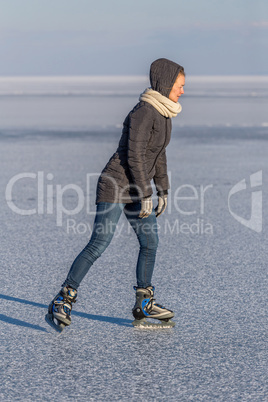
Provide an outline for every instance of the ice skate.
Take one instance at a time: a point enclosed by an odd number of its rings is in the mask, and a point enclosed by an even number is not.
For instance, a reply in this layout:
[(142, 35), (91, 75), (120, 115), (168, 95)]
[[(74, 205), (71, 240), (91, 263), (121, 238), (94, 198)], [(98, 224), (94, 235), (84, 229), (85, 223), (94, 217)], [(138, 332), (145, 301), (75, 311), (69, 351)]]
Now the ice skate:
[(48, 312), (45, 318), (48, 324), (52, 326), (55, 329), (60, 332), (67, 326), (71, 325), (71, 316), (70, 318), (72, 307), (72, 303), (76, 303), (77, 291), (73, 288), (66, 286), (61, 289), (61, 290), (55, 297), (51, 302), (48, 308)]
[[(133, 315), (135, 319), (132, 323), (133, 326), (143, 328), (170, 328), (175, 326), (175, 323), (170, 319), (174, 317), (173, 311), (167, 309), (159, 304), (155, 303), (154, 294), (154, 286), (150, 286), (146, 288), (142, 288), (134, 287), (136, 291), (136, 303), (132, 311)], [(150, 319), (157, 319), (161, 322), (155, 323), (147, 320)]]

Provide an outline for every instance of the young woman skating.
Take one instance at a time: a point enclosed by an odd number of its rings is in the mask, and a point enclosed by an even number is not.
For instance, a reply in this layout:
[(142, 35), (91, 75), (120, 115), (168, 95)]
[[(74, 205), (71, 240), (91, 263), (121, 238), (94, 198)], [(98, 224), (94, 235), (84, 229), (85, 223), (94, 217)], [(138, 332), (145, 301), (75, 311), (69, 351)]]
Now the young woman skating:
[[(71, 314), (72, 304), (76, 301), (77, 291), (83, 279), (93, 264), (101, 255), (110, 243), (113, 237), (119, 218), (123, 212), (137, 236), (140, 246), (136, 269), (136, 301), (133, 312), (135, 326), (173, 326), (175, 322), (169, 321), (175, 314), (171, 311), (156, 303), (154, 299), (154, 288), (151, 283), (158, 243), (156, 218), (166, 210), (169, 185), (167, 171), (166, 148), (171, 138), (171, 118), (176, 116), (181, 110), (181, 106), (178, 102), (179, 97), (184, 93), (185, 75), (183, 67), (172, 61), (163, 58), (154, 61), (150, 68), (150, 81), (151, 87), (146, 89), (140, 96), (139, 102), (127, 116), (123, 125), (122, 135), (117, 149), (101, 173), (97, 184), (96, 213), (92, 235), (89, 242), (74, 261), (60, 291), (50, 303), (46, 320), (56, 329), (61, 331), (64, 327), (71, 324)], [(158, 206), (153, 209), (151, 180), (154, 181), (158, 197)], [(145, 319), (152, 318), (160, 320), (160, 324), (152, 324)]]

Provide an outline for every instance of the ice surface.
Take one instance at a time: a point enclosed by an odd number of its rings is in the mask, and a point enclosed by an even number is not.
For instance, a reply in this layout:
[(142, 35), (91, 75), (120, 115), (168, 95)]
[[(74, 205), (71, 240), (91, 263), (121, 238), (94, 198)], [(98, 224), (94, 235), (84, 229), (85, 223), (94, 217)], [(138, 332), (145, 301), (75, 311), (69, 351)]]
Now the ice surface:
[[(176, 328), (156, 331), (133, 328), (131, 312), (134, 302), (135, 267), (138, 245), (123, 216), (119, 223), (120, 230), (108, 249), (95, 264), (83, 282), (79, 291), (78, 302), (74, 305), (72, 326), (59, 335), (48, 326), (44, 319), (48, 303), (58, 290), (74, 258), (87, 242), (89, 233), (83, 231), (82, 223), (92, 225), (94, 215), (88, 215), (85, 207), (77, 216), (63, 216), (63, 227), (56, 226), (56, 187), (74, 183), (87, 193), (86, 174), (100, 171), (117, 145), (119, 133), (94, 132), (12, 132), (0, 136), (1, 255), (0, 370), (0, 399), (8, 401), (62, 401), (66, 400), (93, 401), (238, 401), (266, 401), (268, 397), (267, 380), (267, 228), (268, 195), (267, 190), (268, 164), (267, 154), (268, 128), (193, 128), (175, 129), (167, 154), (172, 190), (169, 197), (170, 210), (159, 218), (160, 243), (154, 277), (157, 301), (175, 311)], [(8, 207), (5, 197), (6, 186), (13, 176), (23, 172), (35, 173), (44, 171), (45, 203), (54, 201), (53, 214), (18, 215)], [(251, 192), (261, 189), (263, 194), (263, 229), (259, 234), (242, 225), (232, 217), (228, 209), (228, 195), (231, 188), (245, 177), (248, 188), (245, 192), (231, 201), (234, 212), (248, 219), (251, 213)], [(22, 209), (36, 208), (38, 200), (37, 179), (25, 178), (14, 184), (12, 201)], [(258, 188), (249, 189), (249, 176), (261, 169), (263, 174), (263, 185)], [(183, 185), (188, 185), (180, 195), (193, 198), (179, 202), (181, 213), (175, 208), (176, 189)], [(64, 201), (69, 210), (77, 205), (77, 196), (70, 191), (65, 193)], [(213, 228), (207, 233), (196, 233), (198, 219)], [(67, 232), (67, 218), (75, 219), (76, 228)], [(200, 189), (210, 185), (201, 204)], [(94, 185), (89, 192), (90, 198), (94, 197)], [(53, 189), (52, 199), (48, 194)]]
[[(121, 126), (125, 117), (138, 101), (140, 93), (150, 85), (147, 77), (139, 76), (90, 76), (86, 77), (0, 77), (0, 129), (11, 129), (82, 130), (103, 129), (110, 130)], [(268, 108), (268, 76), (186, 76), (185, 94), (180, 98), (183, 111), (173, 122), (174, 127), (185, 126), (263, 126), (268, 124), (267, 112)]]

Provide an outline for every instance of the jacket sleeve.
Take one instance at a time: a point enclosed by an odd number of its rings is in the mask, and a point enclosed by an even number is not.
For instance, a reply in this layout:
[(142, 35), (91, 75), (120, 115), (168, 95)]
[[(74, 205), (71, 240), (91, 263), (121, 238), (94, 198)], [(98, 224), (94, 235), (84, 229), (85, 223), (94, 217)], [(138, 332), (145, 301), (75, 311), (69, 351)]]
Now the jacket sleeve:
[(167, 165), (166, 150), (164, 149), (161, 154), (158, 158), (155, 168), (155, 174), (153, 179), (156, 187), (157, 192), (161, 194), (162, 193), (167, 194), (170, 187), (169, 182), (167, 171)]
[(140, 198), (148, 197), (153, 193), (146, 167), (146, 153), (147, 145), (149, 141), (153, 126), (153, 115), (150, 108), (144, 106), (134, 110), (130, 117), (128, 144), (128, 164), (131, 176)]

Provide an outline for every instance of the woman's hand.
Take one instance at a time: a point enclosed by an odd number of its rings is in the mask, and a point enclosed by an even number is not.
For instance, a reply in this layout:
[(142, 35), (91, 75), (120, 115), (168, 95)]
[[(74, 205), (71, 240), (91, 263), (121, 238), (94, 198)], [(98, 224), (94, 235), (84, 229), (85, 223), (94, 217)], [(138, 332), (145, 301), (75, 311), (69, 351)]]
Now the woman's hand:
[(155, 209), (156, 217), (159, 217), (165, 210), (167, 206), (167, 196), (165, 193), (164, 195), (158, 196), (158, 204), (156, 208)]
[(151, 196), (144, 198), (141, 201), (141, 209), (139, 215), (140, 218), (144, 218), (148, 217), (151, 213), (153, 208), (153, 202)]

